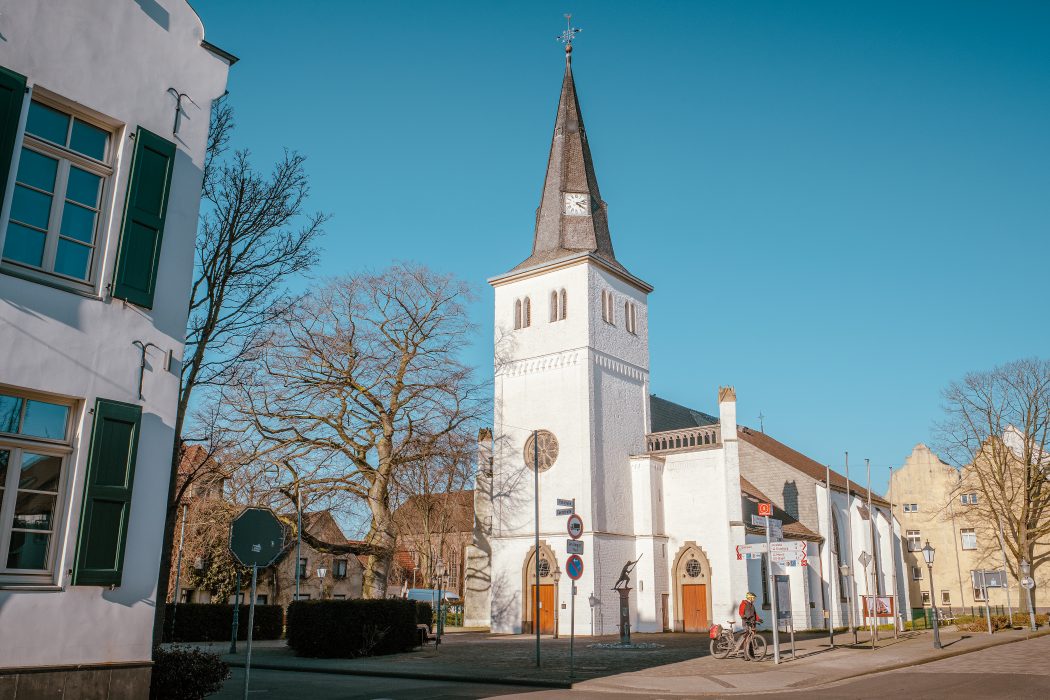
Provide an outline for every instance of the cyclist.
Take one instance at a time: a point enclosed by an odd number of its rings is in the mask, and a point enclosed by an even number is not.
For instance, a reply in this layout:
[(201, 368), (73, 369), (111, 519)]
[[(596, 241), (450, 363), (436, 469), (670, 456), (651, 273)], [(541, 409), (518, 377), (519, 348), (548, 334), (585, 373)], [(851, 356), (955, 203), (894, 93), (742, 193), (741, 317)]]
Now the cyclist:
[(741, 602), (738, 611), (744, 625), (754, 632), (758, 623), (763, 622), (762, 618), (758, 614), (754, 602), (756, 599), (756, 595), (749, 591)]

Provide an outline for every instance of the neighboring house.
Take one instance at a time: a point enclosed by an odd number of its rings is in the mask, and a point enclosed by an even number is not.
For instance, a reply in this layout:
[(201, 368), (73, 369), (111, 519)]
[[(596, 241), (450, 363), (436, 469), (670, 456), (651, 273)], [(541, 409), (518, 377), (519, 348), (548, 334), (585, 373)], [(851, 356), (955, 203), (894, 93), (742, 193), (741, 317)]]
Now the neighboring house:
[[(1007, 588), (988, 588), (987, 592), (973, 585), (973, 571), (1005, 570), (997, 523), (987, 522), (979, 507), (984, 496), (977, 487), (967, 488), (967, 470), (962, 471), (944, 462), (925, 445), (920, 443), (913, 450), (900, 469), (892, 474), (890, 485), (896, 515), (904, 531), (906, 576), (910, 586), (913, 605), (929, 607), (933, 603), (940, 607), (960, 609), (984, 605), (1020, 607), (1021, 596), (1026, 594), (1014, 576), (1006, 574)], [(1050, 607), (1050, 567), (1043, 566), (1035, 574), (1034, 604), (1038, 611)], [(935, 551), (932, 590), (928, 568), (920, 550), (928, 540)]]
[(454, 492), (412, 496), (392, 514), (398, 531), (395, 565), (398, 570), (394, 581), (407, 582), (410, 588), (436, 587), (433, 567), (438, 557), (443, 559), (446, 569), (446, 587), (460, 595), (464, 592), (466, 549), (471, 544), (474, 524), (474, 493), (471, 489)]
[(157, 578), (169, 485), (180, 358), (183, 350), (211, 102), (225, 92), (228, 69), (236, 58), (205, 41), (203, 24), (185, 0), (51, 0), (5, 3), (0, 18), (0, 439), (0, 672), (20, 668), (18, 681), (8, 684), (18, 697), (41, 697), (45, 688), (73, 688), (93, 697), (143, 697), (148, 696)]
[[(827, 609), (835, 625), (845, 625), (850, 607), (861, 609), (860, 596), (905, 591), (896, 574), (900, 563), (899, 530), (884, 499), (872, 495), (870, 514), (865, 490), (833, 471), (829, 492), (823, 465), (760, 432), (737, 424), (737, 397), (732, 387), (719, 388), (717, 416), (697, 411), (650, 394), (648, 294), (654, 287), (632, 274), (614, 252), (606, 203), (602, 200), (568, 53), (530, 255), (510, 270), (489, 280), (495, 295), (494, 429), (480, 435), (472, 545), (468, 549), (465, 589), (466, 625), (490, 624), (493, 632), (516, 633), (540, 627), (543, 632), (569, 633), (569, 614), (554, 615), (569, 603), (571, 585), (566, 575), (566, 517), (556, 515), (556, 499), (573, 499), (584, 524), (582, 576), (577, 582), (576, 634), (610, 634), (618, 627), (619, 596), (612, 589), (627, 561), (638, 561), (631, 575), (631, 628), (642, 633), (669, 629), (699, 632), (736, 617), (736, 608), (745, 591), (754, 590), (763, 606), (771, 602), (762, 561), (738, 558), (737, 546), (764, 542), (763, 532), (750, 521), (758, 500), (768, 500), (784, 523), (784, 539), (798, 541), (807, 558), (794, 566), (773, 565), (781, 600), (796, 629), (823, 627)], [(839, 560), (856, 574), (852, 582), (838, 573)], [(732, 313), (714, 304), (708, 316)], [(861, 563), (866, 552), (875, 556), (867, 570)], [(537, 523), (535, 473), (539, 470)]]

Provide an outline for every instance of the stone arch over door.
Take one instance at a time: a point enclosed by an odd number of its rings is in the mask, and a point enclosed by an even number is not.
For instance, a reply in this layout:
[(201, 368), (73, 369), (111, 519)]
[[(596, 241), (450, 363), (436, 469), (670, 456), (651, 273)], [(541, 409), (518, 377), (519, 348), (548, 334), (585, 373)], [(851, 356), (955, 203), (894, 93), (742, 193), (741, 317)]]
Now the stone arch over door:
[[(541, 633), (553, 633), (553, 628), (558, 597), (554, 575), (555, 570), (561, 567), (553, 551), (545, 541), (540, 541), (540, 580), (541, 608), (540, 615)], [(532, 624), (535, 604), (534, 586), (536, 582), (535, 557), (535, 547), (530, 547), (524, 561), (522, 571), (522, 632), (527, 633), (534, 631)]]
[(673, 627), (674, 631), (703, 632), (716, 622), (712, 618), (712, 575), (710, 563), (702, 548), (694, 542), (690, 541), (683, 544), (676, 555), (672, 569), (672, 575), (674, 591), (674, 618)]

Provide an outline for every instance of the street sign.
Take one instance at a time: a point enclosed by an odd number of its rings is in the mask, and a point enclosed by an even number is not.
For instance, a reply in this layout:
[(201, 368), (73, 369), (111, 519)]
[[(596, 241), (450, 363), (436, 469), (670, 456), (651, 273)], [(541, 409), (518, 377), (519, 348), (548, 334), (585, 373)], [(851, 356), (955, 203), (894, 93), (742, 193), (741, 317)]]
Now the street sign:
[(273, 563), (283, 551), (285, 530), (275, 514), (269, 508), (255, 507), (247, 507), (233, 520), (230, 530), (229, 549), (236, 560), (246, 567), (258, 566), (264, 568)]
[(566, 542), (566, 552), (569, 554), (578, 554), (582, 555), (584, 552), (584, 544), (582, 540), (568, 539)]
[(562, 507), (574, 507), (575, 504), (574, 499), (562, 499), (558, 498), (557, 501), (557, 506)]
[(1020, 585), (1026, 589), (1030, 590), (1035, 587), (1035, 582), (1033, 578), (1029, 576), (1025, 576), (1020, 581)]
[(787, 541), (783, 542), (771, 542), (769, 549), (771, 553), (793, 553), (797, 554), (806, 552), (806, 543), (802, 541)]
[(767, 551), (767, 545), (764, 543), (755, 543), (751, 544), (741, 545), (736, 546), (737, 559), (750, 558), (761, 558), (761, 555)]
[(975, 570), (971, 572), (972, 584), (975, 589), (990, 588), (1001, 588), (1005, 586), (1005, 571), (999, 570)]
[(556, 510), (556, 516), (566, 516), (574, 514), (574, 508), (560, 508)]
[[(782, 521), (778, 519), (769, 518), (769, 535), (772, 540), (779, 540), (783, 539)], [(766, 518), (752, 514), (752, 525), (765, 529), (765, 522)]]
[(568, 519), (567, 526), (568, 533), (574, 540), (579, 538), (582, 534), (584, 529), (582, 518), (578, 514), (572, 513)]
[(867, 568), (873, 559), (872, 556), (865, 551), (862, 551), (858, 558), (859, 562), (861, 563), (862, 567)]
[(757, 511), (759, 516), (772, 516), (772, 508), (771, 503), (758, 503), (758, 509)]
[(792, 553), (774, 553), (770, 553), (770, 557), (773, 562), (789, 566), (808, 566), (808, 560), (804, 554)]
[(566, 573), (571, 580), (578, 580), (582, 576), (584, 568), (583, 561), (579, 555), (573, 554), (566, 561)]

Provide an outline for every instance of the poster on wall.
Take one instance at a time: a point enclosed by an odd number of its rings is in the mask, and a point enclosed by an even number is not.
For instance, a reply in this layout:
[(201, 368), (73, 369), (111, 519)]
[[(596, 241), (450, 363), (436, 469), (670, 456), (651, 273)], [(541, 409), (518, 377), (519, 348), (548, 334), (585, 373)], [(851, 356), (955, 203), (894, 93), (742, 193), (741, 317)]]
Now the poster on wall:
[(875, 617), (885, 617), (890, 618), (894, 617), (896, 607), (894, 596), (862, 596), (863, 617), (867, 618), (871, 616), (870, 610), (874, 609)]

